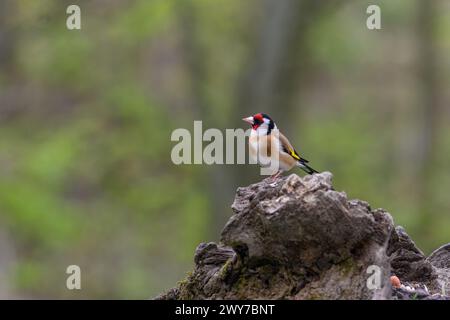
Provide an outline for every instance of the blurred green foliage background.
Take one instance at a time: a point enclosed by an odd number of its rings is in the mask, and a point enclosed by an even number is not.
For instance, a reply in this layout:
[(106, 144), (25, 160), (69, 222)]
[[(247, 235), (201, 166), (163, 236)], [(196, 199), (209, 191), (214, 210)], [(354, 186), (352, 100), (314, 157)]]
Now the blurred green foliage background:
[[(231, 212), (229, 208), (236, 188), (260, 180), (258, 167), (243, 165), (174, 165), (170, 160), (172, 130), (182, 127), (192, 130), (194, 120), (203, 120), (203, 128), (246, 128), (240, 119), (261, 111), (270, 114), (298, 149), (319, 170), (333, 172), (335, 188), (389, 211), (427, 254), (450, 239), (450, 108), (450, 2), (442, 0), (346, 1), (282, 0), (146, 0), (124, 1), (0, 0), (0, 298), (149, 298), (175, 285), (192, 267), (194, 249), (200, 242), (216, 241)], [(82, 291), (67, 291), (65, 268), (74, 263), (82, 269)], [(75, 3), (81, 7), (82, 29), (70, 31), (66, 28), (66, 6)], [(368, 4), (379, 4), (382, 15), (382, 30), (367, 30)]]

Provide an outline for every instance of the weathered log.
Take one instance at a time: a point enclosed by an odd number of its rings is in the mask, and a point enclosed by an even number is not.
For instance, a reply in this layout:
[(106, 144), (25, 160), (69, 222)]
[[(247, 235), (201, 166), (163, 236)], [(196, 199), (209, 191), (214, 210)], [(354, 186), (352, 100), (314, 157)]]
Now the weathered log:
[[(161, 295), (156, 299), (444, 299), (448, 298), (448, 281), (450, 277), (450, 245), (443, 246), (427, 259), (401, 227), (395, 227), (391, 215), (383, 209), (371, 209), (368, 203), (358, 200), (348, 200), (347, 195), (332, 188), (330, 172), (301, 177), (295, 174), (279, 179), (274, 187), (267, 179), (255, 184), (237, 190), (232, 208), (234, 212), (222, 231), (220, 243), (203, 243), (198, 246), (194, 257), (195, 265), (192, 273), (176, 287)], [(397, 276), (404, 284), (399, 288), (392, 288), (390, 281), (392, 275)]]

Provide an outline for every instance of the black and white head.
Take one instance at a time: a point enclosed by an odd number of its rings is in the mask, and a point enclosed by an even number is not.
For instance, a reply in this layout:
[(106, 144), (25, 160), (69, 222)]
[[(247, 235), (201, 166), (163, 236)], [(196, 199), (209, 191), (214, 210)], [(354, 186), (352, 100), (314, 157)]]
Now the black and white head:
[(270, 134), (272, 130), (277, 128), (274, 121), (266, 114), (262, 113), (258, 113), (254, 115), (246, 118), (241, 119), (248, 123), (253, 127), (251, 128), (259, 133), (257, 134)]

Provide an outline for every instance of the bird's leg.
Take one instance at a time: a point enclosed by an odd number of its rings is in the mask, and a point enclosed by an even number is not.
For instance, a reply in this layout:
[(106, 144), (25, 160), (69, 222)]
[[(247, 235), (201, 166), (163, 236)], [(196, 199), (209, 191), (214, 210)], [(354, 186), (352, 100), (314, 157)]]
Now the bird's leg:
[(278, 177), (279, 177), (282, 172), (280, 169), (279, 171), (278, 171), (273, 175), (270, 177), (270, 181), (272, 181), (271, 185), (270, 183), (269, 185), (273, 187), (275, 187), (277, 185), (276, 181)]
[(271, 178), (274, 182), (281, 174), (282, 172), (280, 169), (279, 172), (278, 170), (276, 174), (275, 172), (275, 174), (271, 176)]

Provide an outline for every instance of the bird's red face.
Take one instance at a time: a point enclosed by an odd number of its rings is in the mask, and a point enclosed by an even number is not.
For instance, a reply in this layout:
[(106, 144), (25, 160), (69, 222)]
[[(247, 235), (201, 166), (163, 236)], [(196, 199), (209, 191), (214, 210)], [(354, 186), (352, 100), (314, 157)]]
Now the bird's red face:
[(242, 120), (250, 124), (254, 130), (258, 129), (258, 127), (264, 123), (264, 116), (260, 113), (259, 113), (252, 116), (245, 118), (242, 119)]

